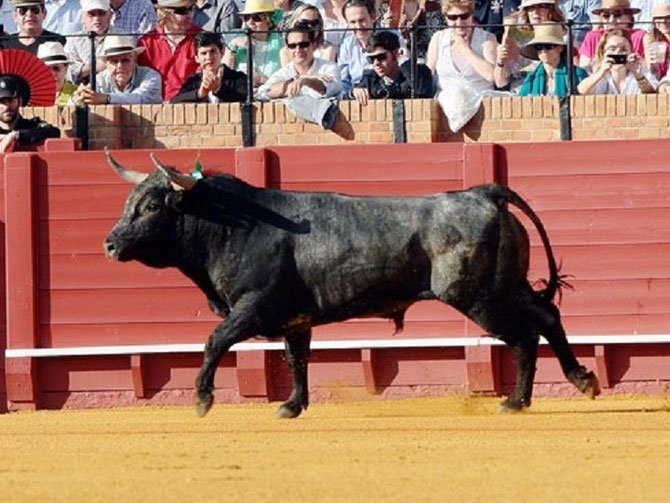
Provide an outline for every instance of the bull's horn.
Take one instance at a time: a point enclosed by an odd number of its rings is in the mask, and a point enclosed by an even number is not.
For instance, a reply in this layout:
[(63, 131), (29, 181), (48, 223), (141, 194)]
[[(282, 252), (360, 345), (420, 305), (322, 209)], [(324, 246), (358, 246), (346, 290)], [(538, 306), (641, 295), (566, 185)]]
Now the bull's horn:
[(196, 183), (196, 180), (189, 175), (184, 174), (171, 167), (163, 165), (152, 152), (150, 156), (156, 167), (177, 187), (184, 190), (191, 190)]
[(125, 168), (113, 158), (106, 146), (105, 148), (105, 152), (108, 161), (112, 168), (125, 180), (136, 185), (140, 184), (145, 179), (149, 176), (145, 173), (128, 170)]

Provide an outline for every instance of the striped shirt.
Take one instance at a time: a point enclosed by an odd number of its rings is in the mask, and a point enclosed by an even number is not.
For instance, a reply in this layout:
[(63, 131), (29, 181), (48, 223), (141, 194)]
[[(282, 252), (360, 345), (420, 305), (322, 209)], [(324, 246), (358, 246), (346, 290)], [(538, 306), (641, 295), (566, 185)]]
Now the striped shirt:
[(111, 21), (111, 26), (120, 34), (133, 34), (136, 40), (142, 35), (154, 29), (157, 23), (157, 17), (155, 9), (150, 0), (126, 0), (118, 10), (111, 8), (113, 13)]

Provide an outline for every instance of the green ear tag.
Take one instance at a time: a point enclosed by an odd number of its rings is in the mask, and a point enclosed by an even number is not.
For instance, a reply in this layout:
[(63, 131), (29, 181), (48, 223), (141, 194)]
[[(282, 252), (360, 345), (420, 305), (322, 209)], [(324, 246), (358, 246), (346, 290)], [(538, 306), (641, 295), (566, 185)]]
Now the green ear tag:
[(204, 175), (202, 171), (202, 166), (200, 162), (200, 161), (199, 157), (195, 165), (195, 169), (191, 172), (191, 176), (196, 180), (200, 180), (204, 178)]

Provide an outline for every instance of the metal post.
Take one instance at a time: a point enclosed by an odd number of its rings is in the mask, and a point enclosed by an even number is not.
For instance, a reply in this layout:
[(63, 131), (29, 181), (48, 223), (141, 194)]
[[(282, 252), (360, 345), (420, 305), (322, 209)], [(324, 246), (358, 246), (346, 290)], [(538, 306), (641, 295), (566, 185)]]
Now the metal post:
[(410, 34), (410, 43), (411, 71), (411, 98), (414, 99), (415, 97), (415, 89), (417, 85), (417, 32), (416, 34), (417, 29), (416, 25), (412, 23)]
[(95, 92), (96, 90), (96, 75), (97, 63), (95, 43), (96, 32), (90, 31), (88, 35), (90, 43), (90, 58), (89, 62), (90, 68), (90, 78), (89, 80), (91, 89)]
[(247, 96), (245, 101), (241, 106), (242, 129), (243, 139), (243, 146), (255, 146), (253, 115), (254, 110), (253, 99), (254, 91), (253, 80), (254, 72), (253, 74), (252, 36), (252, 32), (248, 27), (245, 32), (247, 41), (247, 56), (246, 60), (247, 66)]
[(567, 31), (566, 62), (568, 82), (567, 96), (559, 98), (559, 107), (560, 128), (561, 140), (567, 141), (572, 140), (571, 111), (571, 95), (577, 94), (574, 78), (573, 49), (573, 30), (573, 20), (567, 20)]

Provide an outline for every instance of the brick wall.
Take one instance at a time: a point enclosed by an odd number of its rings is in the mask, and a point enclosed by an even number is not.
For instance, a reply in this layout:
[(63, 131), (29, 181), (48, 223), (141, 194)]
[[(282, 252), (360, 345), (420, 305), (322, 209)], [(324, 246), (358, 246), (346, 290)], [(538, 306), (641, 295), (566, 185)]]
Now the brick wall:
[[(114, 148), (176, 148), (187, 147), (242, 146), (241, 108), (239, 104), (182, 104), (181, 105), (91, 106), (89, 121), (89, 145), (91, 149)], [(550, 97), (508, 98), (485, 98), (481, 109), (462, 131), (453, 134), (448, 128), (446, 119), (435, 100), (405, 100), (406, 135), (408, 143), (464, 141), (469, 142), (527, 142), (560, 141), (559, 106), (558, 99)], [(392, 101), (375, 101), (364, 107), (355, 102), (345, 101), (340, 104), (341, 118), (334, 131), (325, 131), (320, 126), (298, 119), (279, 103), (257, 103), (254, 112), (256, 145), (336, 144), (355, 143), (394, 143)], [(600, 96), (575, 96), (571, 103), (573, 140), (610, 139), (663, 138), (670, 137), (670, 95)], [(50, 108), (36, 107), (23, 110), (26, 117), (37, 115), (60, 127), (64, 136), (74, 136), (76, 132), (76, 118), (73, 108)]]

